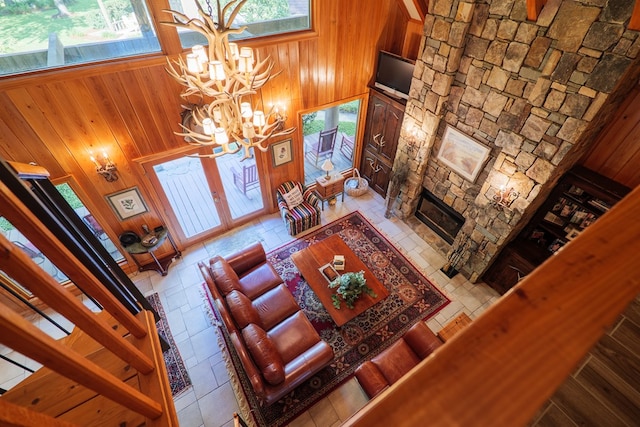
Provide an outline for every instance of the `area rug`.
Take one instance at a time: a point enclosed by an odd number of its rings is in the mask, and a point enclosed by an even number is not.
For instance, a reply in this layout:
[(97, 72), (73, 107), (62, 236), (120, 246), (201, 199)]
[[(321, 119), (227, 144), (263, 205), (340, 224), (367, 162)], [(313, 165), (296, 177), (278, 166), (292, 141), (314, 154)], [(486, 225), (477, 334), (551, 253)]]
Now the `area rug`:
[[(356, 368), (364, 361), (373, 357), (388, 347), (418, 321), (431, 317), (450, 302), (415, 266), (358, 212), (354, 212), (267, 254), (268, 260), (280, 275), (302, 309), (322, 338), (333, 347), (335, 359), (325, 368), (282, 399), (269, 407), (261, 407), (223, 328), (222, 335), (229, 359), (232, 379), (242, 395), (238, 396), (244, 417), (261, 427), (271, 427), (285, 425), (351, 377)], [(387, 288), (390, 294), (387, 298), (340, 328), (336, 327), (329, 315), (297, 270), (290, 258), (291, 254), (334, 234), (338, 234)], [(242, 408), (245, 401), (249, 408)]]
[(192, 384), (181, 356), (173, 338), (164, 310), (159, 297), (158, 293), (154, 293), (146, 297), (146, 298), (159, 315), (160, 319), (156, 324), (159, 335), (164, 338), (166, 342), (170, 345), (169, 349), (163, 353), (165, 363), (167, 370), (173, 398), (177, 396), (189, 388)]

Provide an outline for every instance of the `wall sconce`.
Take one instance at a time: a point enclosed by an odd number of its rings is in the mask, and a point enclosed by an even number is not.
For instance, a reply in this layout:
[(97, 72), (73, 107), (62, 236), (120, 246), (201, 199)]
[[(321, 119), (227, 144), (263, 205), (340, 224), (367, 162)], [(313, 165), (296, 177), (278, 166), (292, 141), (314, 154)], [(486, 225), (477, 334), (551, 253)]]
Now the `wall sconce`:
[(110, 159), (105, 151), (102, 152), (102, 156), (99, 161), (92, 155), (90, 155), (90, 159), (94, 164), (96, 168), (96, 172), (104, 177), (106, 181), (111, 182), (118, 180), (118, 177), (116, 173), (117, 169), (116, 166), (111, 159)]
[(505, 186), (501, 186), (499, 190), (494, 194), (492, 204), (497, 208), (508, 208), (519, 195), (519, 193), (512, 188), (506, 188)]

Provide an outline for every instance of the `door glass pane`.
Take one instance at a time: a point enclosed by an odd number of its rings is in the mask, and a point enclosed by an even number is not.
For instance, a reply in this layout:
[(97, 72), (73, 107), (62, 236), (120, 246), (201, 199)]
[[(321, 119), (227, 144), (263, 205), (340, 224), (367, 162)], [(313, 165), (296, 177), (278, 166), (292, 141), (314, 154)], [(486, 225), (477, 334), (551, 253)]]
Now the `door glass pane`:
[(183, 157), (153, 166), (153, 168), (181, 228), (186, 238), (189, 238), (221, 225), (220, 220), (200, 159), (191, 157)]
[(124, 257), (113, 242), (110, 239), (103, 229), (84, 205), (80, 199), (68, 183), (62, 183), (55, 186), (56, 188), (73, 209), (83, 222), (97, 238), (101, 244), (110, 254), (113, 259), (117, 262), (123, 261)]
[(232, 219), (237, 219), (250, 213), (263, 209), (264, 208), (260, 185), (260, 180), (257, 169), (255, 158), (243, 159), (243, 151), (232, 155), (226, 155), (216, 158), (218, 168)]
[(316, 178), (327, 174), (323, 167), (326, 160), (330, 160), (332, 169), (330, 175), (339, 173), (352, 167), (355, 137), (360, 107), (360, 100), (355, 100), (343, 104), (320, 110), (315, 111), (302, 115), (305, 157), (305, 185), (315, 184)]

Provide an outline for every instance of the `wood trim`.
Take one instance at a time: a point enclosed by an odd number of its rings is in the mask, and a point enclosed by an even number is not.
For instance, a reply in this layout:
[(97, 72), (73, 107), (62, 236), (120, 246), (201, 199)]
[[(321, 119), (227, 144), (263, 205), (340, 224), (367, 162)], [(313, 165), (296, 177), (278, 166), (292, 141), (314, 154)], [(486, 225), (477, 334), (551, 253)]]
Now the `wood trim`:
[(526, 0), (527, 10), (527, 19), (533, 21), (537, 20), (542, 9), (546, 3), (547, 0)]
[(640, 214), (640, 187), (638, 187), (580, 235), (528, 276), (471, 324), (420, 364), (417, 368), (371, 402), (344, 425), (354, 426), (421, 425), (426, 418), (434, 425), (526, 425), (545, 402), (640, 291), (640, 265), (637, 261), (637, 254), (640, 250), (640, 226), (636, 220)]
[(631, 17), (628, 27), (629, 31), (630, 30), (640, 31), (640, 0), (636, 0), (634, 8)]

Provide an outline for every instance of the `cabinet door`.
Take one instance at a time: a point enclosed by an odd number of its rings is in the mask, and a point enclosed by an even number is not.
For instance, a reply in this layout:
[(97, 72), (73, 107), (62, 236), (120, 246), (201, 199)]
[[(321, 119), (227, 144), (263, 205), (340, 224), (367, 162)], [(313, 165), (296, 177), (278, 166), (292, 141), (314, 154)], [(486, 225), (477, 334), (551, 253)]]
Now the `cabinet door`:
[(392, 165), (395, 157), (403, 116), (403, 111), (391, 104), (389, 104), (385, 113), (384, 126), (379, 142), (379, 153), (380, 157), (386, 160)]
[(377, 156), (370, 151), (366, 150), (362, 159), (361, 165), (359, 170), (361, 177), (365, 178), (369, 183), (370, 188), (384, 197), (386, 197), (386, 193), (389, 181), (389, 176), (391, 171), (391, 167), (382, 162)]
[(385, 120), (387, 112), (388, 103), (383, 99), (373, 94), (370, 99), (367, 113), (366, 126), (364, 138), (364, 148), (377, 154), (380, 149), (380, 138), (383, 137), (385, 130)]

